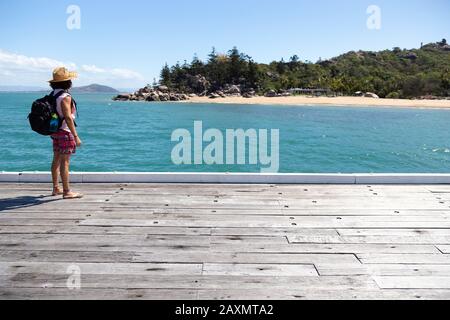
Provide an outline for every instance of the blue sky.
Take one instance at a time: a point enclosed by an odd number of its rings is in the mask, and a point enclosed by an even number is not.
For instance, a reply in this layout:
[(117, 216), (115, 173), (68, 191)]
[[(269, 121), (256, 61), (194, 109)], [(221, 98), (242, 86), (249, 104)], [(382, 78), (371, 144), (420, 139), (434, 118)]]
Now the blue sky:
[[(165, 62), (172, 64), (186, 59), (190, 61), (195, 52), (204, 59), (214, 45), (218, 51), (225, 51), (236, 46), (259, 62), (267, 62), (296, 54), (303, 60), (316, 61), (319, 57), (326, 59), (351, 50), (379, 50), (396, 46), (407, 48), (419, 47), (421, 42), (427, 43), (450, 37), (450, 0), (312, 0), (230, 0), (224, 1), (208, 0), (174, 0), (156, 1), (130, 0), (126, 1), (86, 0), (0, 0), (0, 85), (40, 85), (48, 78), (51, 67), (56, 64), (66, 64), (78, 70), (80, 74), (79, 85), (95, 81), (119, 87), (136, 87), (151, 82)], [(67, 30), (66, 23), (69, 16), (66, 12), (68, 5), (77, 5), (81, 10), (81, 30)], [(369, 17), (366, 11), (370, 5), (377, 5), (381, 10), (381, 30), (370, 30), (365, 23)]]

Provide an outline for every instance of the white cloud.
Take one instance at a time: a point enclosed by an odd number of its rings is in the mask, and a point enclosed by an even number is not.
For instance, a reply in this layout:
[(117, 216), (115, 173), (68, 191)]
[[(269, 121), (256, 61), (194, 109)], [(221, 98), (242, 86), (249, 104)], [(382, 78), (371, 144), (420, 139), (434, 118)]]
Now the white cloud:
[(108, 74), (121, 79), (127, 79), (144, 80), (144, 77), (139, 73), (132, 70), (120, 68), (106, 69), (101, 68), (96, 66), (97, 65), (82, 65), (82, 70), (88, 73), (99, 74)]
[(53, 69), (59, 66), (66, 66), (69, 68), (76, 69), (76, 64), (69, 62), (63, 62), (56, 60), (48, 58), (42, 57), (34, 58), (36, 57), (29, 57), (22, 55), (7, 52), (1, 49), (0, 50), (0, 67), (4, 70), (25, 70), (37, 72), (44, 72), (49, 70), (47, 69)]
[(144, 77), (139, 73), (135, 71), (123, 68), (104, 68), (93, 65), (85, 64), (78, 67), (74, 62), (65, 62), (45, 57), (30, 57), (5, 51), (0, 48), (0, 85), (41, 85), (51, 78), (51, 73), (54, 68), (64, 66), (73, 71), (78, 71), (79, 77), (77, 85), (84, 85), (93, 83), (97, 83), (120, 87), (123, 86), (127, 87), (143, 85)]
[(131, 70), (125, 69), (112, 69), (111, 72), (112, 75), (123, 78), (124, 79), (138, 79), (143, 81), (144, 79), (144, 77), (140, 74), (137, 72)]
[(94, 65), (83, 65), (81, 69), (87, 72), (94, 73), (105, 73), (106, 71), (107, 70), (98, 67)]

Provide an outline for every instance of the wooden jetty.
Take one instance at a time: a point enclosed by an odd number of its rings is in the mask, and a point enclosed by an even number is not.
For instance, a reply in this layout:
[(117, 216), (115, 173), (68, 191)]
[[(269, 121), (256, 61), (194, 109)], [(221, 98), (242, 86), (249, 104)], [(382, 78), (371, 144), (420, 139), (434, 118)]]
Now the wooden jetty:
[[(136, 184), (80, 184), (73, 187), (87, 195), (83, 200), (66, 201), (49, 196), (50, 184), (2, 183), (0, 187), (0, 299), (292, 299), (450, 299), (450, 185), (294, 185)], [(80, 282), (71, 282), (75, 274)], [(80, 288), (70, 285), (78, 283)]]

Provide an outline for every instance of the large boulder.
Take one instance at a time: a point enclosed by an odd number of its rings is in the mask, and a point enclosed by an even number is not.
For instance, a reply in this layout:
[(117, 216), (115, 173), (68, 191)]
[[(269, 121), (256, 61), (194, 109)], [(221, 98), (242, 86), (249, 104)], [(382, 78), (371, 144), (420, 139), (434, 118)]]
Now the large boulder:
[(188, 84), (191, 89), (196, 93), (199, 93), (206, 92), (210, 89), (211, 85), (211, 83), (204, 76), (200, 75), (196, 75), (194, 76), (190, 75), (189, 77), (188, 75)]
[(129, 94), (120, 94), (113, 98), (114, 101), (126, 101), (130, 100), (130, 96), (132, 95)]
[(256, 91), (252, 88), (248, 88), (250, 89), (247, 89), (247, 91), (243, 93), (243, 97), (245, 95), (247, 97), (254, 97), (256, 95)]
[(151, 94), (147, 97), (146, 101), (154, 102), (155, 101), (160, 101), (160, 99), (159, 95), (155, 94), (157, 93), (153, 93)]
[(215, 93), (211, 93), (209, 96), (210, 99), (217, 99), (221, 97), (219, 94)]
[(276, 91), (274, 90), (269, 90), (265, 95), (265, 97), (276, 97), (277, 95)]
[(169, 92), (169, 88), (168, 87), (164, 85), (161, 85), (157, 87), (158, 90), (164, 93), (165, 93)]
[(226, 94), (233, 95), (239, 95), (241, 94), (241, 90), (239, 86), (235, 85), (233, 85), (229, 87), (225, 92)]
[(150, 87), (147, 86), (143, 88), (138, 91), (142, 94), (150, 93), (153, 89)]
[(160, 101), (167, 102), (165, 101), (170, 101), (170, 97), (169, 94), (165, 93), (163, 93), (159, 95), (159, 96)]
[(364, 97), (379, 99), (379, 96), (376, 94), (374, 93), (368, 92), (366, 93), (365, 93)]

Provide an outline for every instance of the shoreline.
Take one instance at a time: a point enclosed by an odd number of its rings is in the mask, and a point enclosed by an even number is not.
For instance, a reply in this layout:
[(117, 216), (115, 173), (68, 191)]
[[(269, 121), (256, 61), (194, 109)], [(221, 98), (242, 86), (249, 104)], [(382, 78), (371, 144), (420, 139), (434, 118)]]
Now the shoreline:
[(362, 97), (315, 97), (301, 96), (279, 97), (265, 97), (259, 96), (251, 98), (237, 97), (231, 97), (212, 99), (205, 97), (193, 97), (188, 100), (182, 102), (187, 103), (230, 104), (261, 105), (272, 105), (295, 106), (314, 105), (321, 106), (325, 106), (329, 105), (336, 106), (365, 107), (391, 107), (414, 108), (437, 109), (450, 109), (450, 100), (418, 100), (396, 99), (378, 99)]

